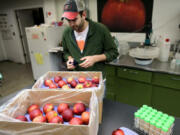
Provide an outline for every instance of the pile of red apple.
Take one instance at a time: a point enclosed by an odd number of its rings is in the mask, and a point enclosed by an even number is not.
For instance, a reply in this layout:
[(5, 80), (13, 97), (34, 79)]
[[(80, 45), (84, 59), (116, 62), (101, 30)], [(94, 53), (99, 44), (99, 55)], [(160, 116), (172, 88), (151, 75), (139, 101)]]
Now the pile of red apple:
[(27, 110), (27, 114), (25, 115), (21, 115), (16, 117), (16, 119), (18, 119), (22, 121), (33, 122), (46, 123), (44, 122), (51, 123), (69, 124), (72, 125), (83, 125), (81, 124), (88, 125), (89, 123), (90, 114), (88, 110), (88, 109), (83, 103), (79, 102), (80, 103), (76, 103), (71, 107), (66, 103), (60, 103), (57, 107), (50, 103), (45, 104), (42, 108), (42, 109), (38, 106), (40, 105), (34, 104), (30, 105)]
[(60, 76), (55, 76), (54, 78), (50, 79), (45, 79), (44, 82), (44, 86), (51, 89), (61, 88), (64, 89), (68, 89), (73, 88), (78, 89), (87, 88), (94, 87), (98, 87), (99, 83), (99, 77), (97, 76), (95, 76), (91, 78), (87, 78), (82, 76), (78, 78), (69, 77), (67, 78), (63, 78)]

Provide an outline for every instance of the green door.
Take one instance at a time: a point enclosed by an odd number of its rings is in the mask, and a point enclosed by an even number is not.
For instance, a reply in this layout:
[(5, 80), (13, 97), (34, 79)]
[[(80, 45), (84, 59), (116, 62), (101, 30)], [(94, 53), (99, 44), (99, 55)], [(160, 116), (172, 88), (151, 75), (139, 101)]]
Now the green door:
[(180, 90), (173, 89), (162, 87), (157, 86), (153, 86), (152, 99), (152, 106), (157, 109), (165, 113), (175, 116), (180, 117)]
[(151, 105), (152, 86), (149, 84), (141, 82), (133, 81), (135, 80), (131, 80), (119, 78), (116, 81), (116, 82), (118, 85), (118, 89), (116, 89), (116, 100), (121, 102), (125, 103), (139, 107), (143, 105), (144, 104)]

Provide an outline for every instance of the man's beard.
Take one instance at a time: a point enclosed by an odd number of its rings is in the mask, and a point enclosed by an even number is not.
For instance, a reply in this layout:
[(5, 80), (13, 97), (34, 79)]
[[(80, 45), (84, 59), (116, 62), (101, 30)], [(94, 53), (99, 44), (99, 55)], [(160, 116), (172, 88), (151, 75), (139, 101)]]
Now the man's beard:
[(82, 32), (85, 21), (83, 20), (81, 20), (81, 22), (78, 26), (74, 26), (73, 29), (78, 32)]

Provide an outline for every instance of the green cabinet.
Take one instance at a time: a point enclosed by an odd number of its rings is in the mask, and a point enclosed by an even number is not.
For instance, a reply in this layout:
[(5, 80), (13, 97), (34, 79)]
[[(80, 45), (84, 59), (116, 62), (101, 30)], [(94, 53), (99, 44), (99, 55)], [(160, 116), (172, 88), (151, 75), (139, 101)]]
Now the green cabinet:
[(152, 86), (148, 84), (151, 81), (152, 73), (150, 72), (132, 69), (126, 68), (125, 67), (123, 68), (109, 65), (107, 66), (106, 67), (106, 98), (116, 101), (120, 101), (120, 102), (129, 104), (137, 106), (141, 106), (143, 104), (151, 105), (151, 100)]
[(167, 74), (163, 73), (154, 73), (153, 75), (152, 84), (155, 85), (165, 87), (176, 89), (180, 90), (180, 76), (176, 75)]
[(150, 72), (139, 70), (122, 67), (118, 67), (117, 70), (117, 80), (116, 82), (118, 86), (118, 89), (116, 89), (116, 101), (118, 101), (129, 104), (134, 105), (139, 107), (144, 104), (151, 105), (151, 101), (152, 87), (149, 83), (151, 82), (152, 73)]
[(143, 105), (144, 104), (151, 105), (151, 101), (152, 87), (151, 85), (144, 83), (132, 80), (129, 80), (121, 78), (120, 79), (118, 76), (117, 83), (119, 86), (115, 93), (116, 93), (116, 101), (118, 101), (128, 104), (133, 105), (139, 107)]
[(118, 67), (117, 72), (117, 76), (125, 79), (133, 80), (141, 82), (150, 83), (151, 83), (152, 73), (152, 72), (145, 71), (134, 69), (124, 68)]
[(169, 114), (180, 117), (180, 106), (179, 108), (180, 100), (180, 76), (176, 75), (167, 74), (163, 73), (154, 73), (152, 79), (153, 90), (152, 97), (152, 106), (159, 109), (160, 110)]
[(180, 117), (180, 110), (179, 106), (180, 100), (180, 76), (178, 75), (174, 75), (166, 73), (152, 72), (144, 70), (137, 69), (124, 67), (114, 66), (110, 65), (106, 65), (106, 98), (139, 107), (145, 104), (149, 105), (163, 112), (171, 115)]
[(152, 99), (152, 107), (157, 108), (157, 109), (162, 111), (163, 112), (171, 115), (180, 117), (180, 91), (175, 89), (173, 89), (157, 86), (153, 86)]

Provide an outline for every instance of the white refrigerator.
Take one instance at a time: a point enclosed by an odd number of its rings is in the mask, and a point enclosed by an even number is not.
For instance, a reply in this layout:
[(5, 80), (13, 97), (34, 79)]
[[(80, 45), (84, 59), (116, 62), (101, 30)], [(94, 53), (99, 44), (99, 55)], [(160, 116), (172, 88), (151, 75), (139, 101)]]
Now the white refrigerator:
[(64, 26), (56, 27), (58, 26), (41, 25), (41, 26), (26, 27), (26, 33), (28, 44), (28, 45), (30, 56), (31, 63), (33, 74), (34, 79), (36, 80), (44, 74), (49, 71), (59, 71), (60, 69), (60, 65), (62, 61), (62, 57), (61, 59), (57, 54), (58, 53), (53, 53), (48, 50), (51, 50), (52, 48), (56, 48), (60, 43), (62, 39), (62, 35), (64, 28)]

